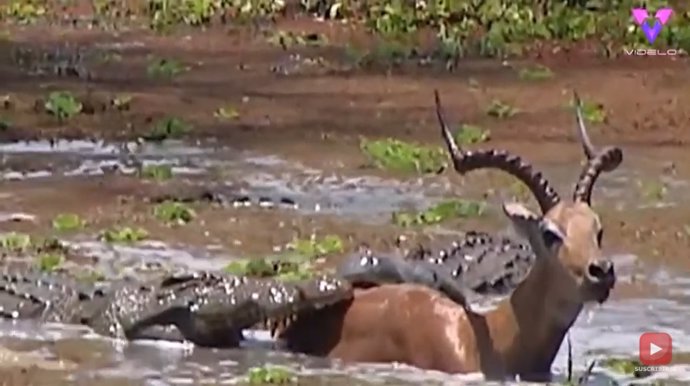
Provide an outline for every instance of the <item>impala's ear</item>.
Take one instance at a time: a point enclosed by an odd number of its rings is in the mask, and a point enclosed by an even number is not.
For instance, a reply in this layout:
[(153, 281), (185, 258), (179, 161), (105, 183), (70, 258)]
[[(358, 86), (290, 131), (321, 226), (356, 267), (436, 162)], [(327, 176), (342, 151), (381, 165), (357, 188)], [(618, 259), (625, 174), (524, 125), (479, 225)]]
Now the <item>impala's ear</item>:
[(551, 221), (536, 214), (520, 203), (504, 203), (503, 208), (504, 212), (510, 219), (515, 230), (529, 241), (532, 248), (538, 257), (546, 257), (554, 255), (556, 250), (561, 246), (565, 236), (556, 224)]
[(510, 203), (504, 203), (503, 206), (504, 213), (513, 221), (538, 221), (540, 217), (522, 204), (517, 202), (512, 202)]

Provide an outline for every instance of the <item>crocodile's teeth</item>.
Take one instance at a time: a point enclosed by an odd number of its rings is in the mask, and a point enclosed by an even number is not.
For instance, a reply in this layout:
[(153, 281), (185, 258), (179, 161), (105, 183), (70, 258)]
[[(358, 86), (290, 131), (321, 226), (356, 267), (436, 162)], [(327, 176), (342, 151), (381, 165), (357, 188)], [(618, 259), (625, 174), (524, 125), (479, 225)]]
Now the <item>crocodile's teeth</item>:
[(276, 334), (276, 324), (272, 323), (269, 329), (270, 334), (271, 338), (274, 338)]
[(280, 319), (272, 319), (270, 323), (270, 329), (269, 327), (270, 335), (273, 338), (275, 338), (280, 327), (280, 323), (281, 323)]

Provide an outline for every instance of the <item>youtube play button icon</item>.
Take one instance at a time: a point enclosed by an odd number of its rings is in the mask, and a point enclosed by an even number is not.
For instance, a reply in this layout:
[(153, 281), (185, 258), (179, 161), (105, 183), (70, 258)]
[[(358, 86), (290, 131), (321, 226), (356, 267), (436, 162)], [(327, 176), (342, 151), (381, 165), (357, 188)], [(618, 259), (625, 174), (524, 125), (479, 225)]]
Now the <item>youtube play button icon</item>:
[(648, 366), (658, 366), (671, 364), (672, 356), (672, 340), (670, 335), (666, 333), (647, 332), (641, 335), (639, 341), (639, 359), (642, 364)]

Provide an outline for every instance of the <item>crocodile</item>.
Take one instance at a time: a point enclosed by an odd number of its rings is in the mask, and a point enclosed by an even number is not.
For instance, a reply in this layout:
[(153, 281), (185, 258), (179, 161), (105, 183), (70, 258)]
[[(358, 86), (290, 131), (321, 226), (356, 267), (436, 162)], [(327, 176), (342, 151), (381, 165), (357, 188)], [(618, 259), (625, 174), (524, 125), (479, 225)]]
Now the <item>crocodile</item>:
[(237, 347), (242, 339), (242, 330), (264, 323), (276, 323), (306, 309), (323, 307), (352, 297), (352, 289), (348, 282), (331, 275), (322, 275), (306, 280), (291, 282), (235, 276), (212, 272), (198, 272), (170, 275), (163, 278), (144, 282), (122, 280), (100, 285), (83, 283), (63, 273), (46, 273), (34, 270), (22, 271), (5, 270), (0, 276), (0, 317), (7, 319), (30, 319), (47, 322), (85, 325), (99, 335), (126, 340), (153, 339), (188, 341), (200, 346), (215, 347)]
[(213, 187), (188, 185), (181, 187), (176, 187), (175, 192), (165, 191), (155, 192), (145, 200), (151, 203), (160, 203), (166, 201), (172, 201), (188, 203), (199, 202), (205, 202), (219, 205), (225, 207), (233, 207), (237, 208), (255, 206), (266, 208), (298, 209), (299, 205), (294, 199), (284, 196), (273, 197), (235, 193), (226, 193), (225, 189)]
[(347, 257), (337, 269), (337, 273), (356, 287), (367, 287), (389, 283), (415, 283), (425, 285), (438, 290), (459, 304), (467, 305), (468, 300), (489, 295), (506, 295), (518, 285), (526, 275), (535, 259), (535, 255), (528, 243), (508, 236), (490, 234), (485, 232), (469, 231), (461, 238), (446, 246), (427, 247), (421, 245), (403, 254), (379, 254), (365, 248)]

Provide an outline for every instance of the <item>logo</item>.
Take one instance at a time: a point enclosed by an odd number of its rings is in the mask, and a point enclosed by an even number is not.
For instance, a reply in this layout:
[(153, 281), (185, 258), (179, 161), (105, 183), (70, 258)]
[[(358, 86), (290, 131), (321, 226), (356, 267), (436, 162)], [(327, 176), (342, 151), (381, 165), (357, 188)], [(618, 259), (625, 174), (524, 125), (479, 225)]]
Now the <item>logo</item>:
[(651, 27), (647, 21), (649, 17), (648, 11), (644, 8), (632, 8), (632, 16), (636, 24), (640, 26), (650, 44), (652, 45), (657, 38), (663, 27), (669, 20), (673, 12), (671, 8), (662, 8), (657, 10), (653, 19), (654, 23)]
[(672, 357), (672, 339), (670, 335), (666, 333), (646, 332), (639, 337), (639, 358), (641, 363), (646, 366), (661, 366), (670, 364)]

